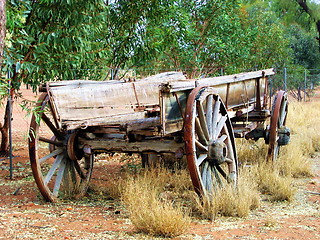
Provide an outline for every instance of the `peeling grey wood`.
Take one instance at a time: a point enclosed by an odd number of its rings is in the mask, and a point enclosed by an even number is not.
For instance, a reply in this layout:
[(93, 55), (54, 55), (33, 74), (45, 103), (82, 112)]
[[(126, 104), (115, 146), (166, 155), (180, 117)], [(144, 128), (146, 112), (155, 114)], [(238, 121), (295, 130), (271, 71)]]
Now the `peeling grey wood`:
[(100, 82), (80, 80), (72, 81), (54, 82), (48, 84), (48, 90), (52, 97), (52, 102), (57, 110), (58, 120), (68, 129), (90, 126), (98, 126), (114, 124), (146, 118), (145, 113), (137, 113), (138, 106), (151, 107), (159, 104), (159, 86), (164, 81), (181, 79), (185, 79), (184, 74), (177, 72), (169, 72), (160, 74), (133, 82), (110, 81)]
[(111, 152), (131, 152), (136, 153), (147, 152), (172, 153), (174, 153), (184, 148), (184, 143), (178, 143), (172, 140), (150, 140), (139, 142), (129, 142), (124, 140), (108, 139), (104, 139), (106, 138), (100, 139), (88, 140), (83, 138), (79, 138), (79, 148), (82, 148), (86, 144), (90, 145), (92, 149), (103, 150)]

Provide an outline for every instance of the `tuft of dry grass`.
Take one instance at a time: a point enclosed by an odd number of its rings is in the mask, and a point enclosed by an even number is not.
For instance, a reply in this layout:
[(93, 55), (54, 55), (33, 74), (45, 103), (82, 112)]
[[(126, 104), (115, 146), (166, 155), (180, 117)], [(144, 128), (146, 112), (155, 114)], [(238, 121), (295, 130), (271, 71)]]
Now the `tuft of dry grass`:
[(298, 141), (302, 149), (303, 153), (307, 155), (311, 153), (312, 155), (316, 151), (320, 151), (320, 133), (319, 135), (320, 127), (319, 123), (320, 115), (320, 101), (315, 102), (297, 103), (290, 104), (290, 108), (287, 125), (291, 128), (294, 141)]
[(264, 194), (268, 195), (268, 200), (273, 201), (286, 201), (290, 202), (293, 201), (296, 190), (293, 186), (293, 179), (288, 176), (281, 176), (272, 163), (261, 163), (261, 164), (253, 166), (251, 168), (252, 179), (254, 179), (257, 183), (259, 191)]
[(203, 218), (213, 220), (218, 216), (247, 217), (252, 209), (258, 208), (260, 205), (260, 199), (256, 183), (252, 182), (247, 172), (244, 170), (239, 180), (237, 187), (235, 188), (231, 185), (227, 185), (222, 188), (217, 189), (212, 196), (202, 198), (202, 199), (195, 195), (193, 199), (195, 211)]
[(296, 177), (309, 177), (313, 176), (310, 157), (317, 151), (320, 151), (320, 126), (319, 122), (320, 116), (320, 102), (316, 102), (298, 103), (297, 102), (290, 104), (289, 114), (287, 120), (287, 124), (291, 130), (291, 137), (290, 144), (281, 148), (281, 152), (278, 166), (281, 173), (288, 176)]
[[(295, 191), (292, 185), (292, 179), (288, 173), (293, 171), (293, 166), (279, 160), (275, 164), (271, 163), (266, 163), (265, 157), (267, 152), (266, 147), (263, 141), (255, 143), (242, 141), (238, 146), (240, 145), (239, 158), (242, 163), (243, 169), (240, 173), (240, 177), (252, 182), (252, 184), (256, 184), (260, 192), (269, 196), (267, 200), (274, 201), (292, 201), (294, 197)], [(297, 164), (301, 163), (301, 159), (299, 159)], [(302, 169), (297, 166), (298, 167), (297, 171)], [(245, 149), (248, 148), (248, 151)], [(308, 171), (308, 169), (304, 171)]]
[(236, 139), (237, 147), (237, 154), (240, 165), (253, 164), (258, 164), (265, 161), (265, 159), (267, 151), (267, 146), (264, 142), (263, 140), (256, 141), (250, 140), (240, 139)]
[(265, 158), (267, 150), (267, 145), (265, 145), (263, 140), (255, 142), (242, 140), (237, 140), (237, 146), (239, 161), (241, 165), (245, 166), (249, 165), (251, 169), (252, 174), (251, 178), (258, 184), (258, 190), (269, 195), (269, 200), (274, 201), (292, 201), (295, 193), (295, 189), (292, 184), (292, 177), (296, 178), (301, 177), (309, 177), (313, 176), (312, 169), (312, 163), (310, 159), (314, 152), (320, 150), (320, 125), (317, 123), (320, 118), (320, 102), (296, 103), (291, 103), (286, 125), (291, 128), (291, 137), (290, 144), (281, 147), (279, 157), (274, 164), (269, 164), (265, 162)]
[(130, 220), (137, 230), (154, 236), (173, 237), (180, 235), (186, 231), (190, 223), (190, 219), (185, 211), (179, 205), (175, 205), (172, 199), (162, 194), (166, 186), (167, 179), (162, 177), (168, 174), (167, 170), (163, 171), (159, 169), (156, 171), (148, 171), (143, 174), (138, 176), (135, 178), (132, 177), (127, 179), (122, 196), (122, 201), (126, 207), (127, 211), (128, 211)]

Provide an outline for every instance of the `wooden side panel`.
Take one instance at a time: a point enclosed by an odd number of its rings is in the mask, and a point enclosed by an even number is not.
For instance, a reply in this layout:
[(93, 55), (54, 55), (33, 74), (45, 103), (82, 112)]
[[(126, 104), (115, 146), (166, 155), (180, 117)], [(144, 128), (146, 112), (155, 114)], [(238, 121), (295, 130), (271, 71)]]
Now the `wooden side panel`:
[(52, 101), (56, 109), (59, 121), (66, 127), (70, 129), (77, 128), (81, 126), (95, 126), (122, 123), (128, 121), (132, 121), (145, 118), (145, 114), (140, 112), (143, 106), (159, 106), (159, 86), (165, 81), (183, 80), (185, 78), (182, 73), (172, 72), (155, 75), (145, 79), (132, 82), (111, 81), (99, 82), (82, 80), (58, 82), (50, 83), (47, 88), (50, 93)]

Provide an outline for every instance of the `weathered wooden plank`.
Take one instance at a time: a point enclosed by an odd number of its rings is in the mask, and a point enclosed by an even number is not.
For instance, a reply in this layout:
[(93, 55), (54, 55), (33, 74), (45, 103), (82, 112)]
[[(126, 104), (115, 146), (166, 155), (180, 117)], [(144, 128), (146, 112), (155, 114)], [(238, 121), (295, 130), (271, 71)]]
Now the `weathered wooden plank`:
[[(53, 82), (48, 85), (48, 89), (51, 94), (53, 103), (57, 112), (58, 118), (68, 129), (85, 125), (92, 126), (106, 125), (115, 123), (115, 118), (121, 122), (135, 120), (146, 117), (143, 115), (134, 113), (137, 107), (159, 105), (159, 86), (164, 80), (168, 80), (186, 79), (182, 73), (174, 72), (160, 74), (134, 82), (126, 82), (112, 81), (100, 82), (80, 80), (76, 81)], [(120, 115), (122, 117), (114, 117)], [(140, 118), (132, 118), (135, 116)]]
[(264, 77), (265, 76), (271, 76), (275, 74), (274, 70), (272, 68), (270, 69), (263, 70), (252, 72), (242, 73), (231, 75), (221, 76), (209, 78), (193, 79), (188, 80), (184, 81), (176, 81), (165, 84), (163, 84), (163, 89), (169, 90), (172, 92), (185, 90), (190, 89), (192, 89), (197, 86), (210, 86), (225, 85), (229, 83), (235, 83)]
[(132, 122), (127, 122), (121, 126), (122, 129), (126, 129), (127, 132), (129, 132), (143, 129), (151, 127), (160, 126), (160, 117), (154, 117), (150, 118), (142, 119), (131, 121)]
[(263, 70), (252, 72), (242, 73), (231, 75), (222, 76), (210, 78), (206, 78), (200, 79), (198, 81), (198, 86), (212, 86), (230, 83), (242, 82), (243, 81), (259, 78), (261, 78), (265, 76), (271, 76), (275, 74), (274, 70), (272, 69), (265, 69), (267, 70)]
[(83, 138), (79, 138), (79, 147), (82, 148), (86, 144), (90, 145), (92, 149), (111, 151), (120, 152), (134, 152), (138, 153), (152, 151), (150, 152), (169, 153), (174, 153), (179, 150), (184, 148), (184, 143), (178, 143), (172, 140), (150, 140), (139, 142), (129, 142), (124, 140), (110, 139), (100, 139), (88, 140)]
[(106, 116), (98, 118), (92, 118), (84, 119), (80, 121), (76, 119), (72, 120), (63, 120), (62, 122), (62, 126), (69, 130), (70, 129), (82, 128), (86, 128), (90, 126), (102, 126), (118, 124), (123, 124), (129, 121), (133, 121), (138, 119), (142, 119), (146, 116), (144, 112), (132, 112), (134, 113), (124, 114), (119, 114), (111, 116)]

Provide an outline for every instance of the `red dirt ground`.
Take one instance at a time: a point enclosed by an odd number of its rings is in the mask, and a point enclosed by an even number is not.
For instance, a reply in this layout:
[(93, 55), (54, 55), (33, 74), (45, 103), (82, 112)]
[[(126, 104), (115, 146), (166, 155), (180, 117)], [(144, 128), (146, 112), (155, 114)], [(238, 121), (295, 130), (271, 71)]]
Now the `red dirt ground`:
[[(21, 120), (14, 123), (14, 132), (20, 132), (20, 140), (15, 144), (14, 173), (14, 180), (9, 179), (9, 166), (8, 159), (1, 159), (0, 167), (0, 239), (136, 239), (164, 239), (149, 236), (141, 233), (137, 233), (127, 216), (125, 210), (118, 202), (111, 199), (105, 200), (101, 204), (96, 198), (90, 199), (84, 198), (83, 201), (68, 201), (57, 204), (45, 203), (40, 196), (37, 188), (34, 183), (30, 167), (26, 141), (21, 138), (21, 128), (26, 133), (28, 120)], [(174, 239), (281, 239), (320, 239), (320, 155), (312, 159), (315, 171), (315, 177), (311, 179), (299, 179), (294, 182), (298, 189), (294, 203), (277, 203), (263, 202), (260, 208), (251, 212), (250, 216), (246, 218), (220, 218), (213, 222), (207, 221), (201, 221), (194, 219), (186, 233)], [(117, 162), (106, 165), (98, 166), (98, 170), (93, 172), (93, 182), (97, 185), (102, 185), (116, 178), (119, 173)], [(16, 106), (14, 114), (22, 114)], [(105, 172), (103, 176), (98, 173)]]

